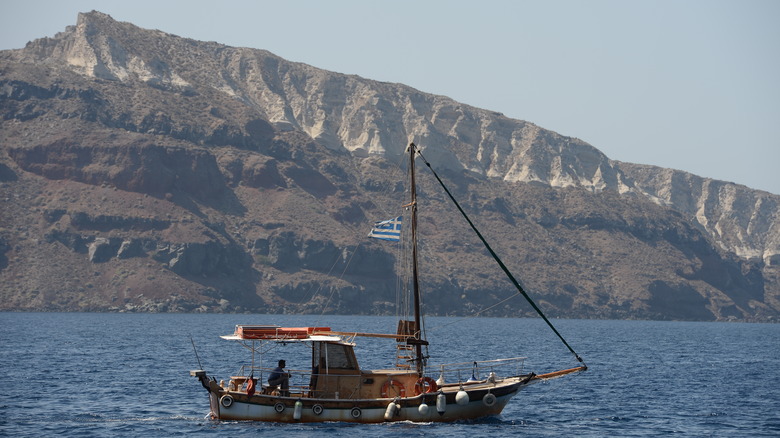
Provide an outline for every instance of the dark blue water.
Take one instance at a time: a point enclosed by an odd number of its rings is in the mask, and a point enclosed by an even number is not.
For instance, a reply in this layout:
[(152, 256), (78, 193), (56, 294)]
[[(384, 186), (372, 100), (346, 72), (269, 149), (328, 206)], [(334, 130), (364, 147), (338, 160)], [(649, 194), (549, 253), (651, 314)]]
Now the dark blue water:
[[(514, 398), (500, 417), (470, 423), (354, 425), (342, 424), (292, 425), (246, 422), (218, 422), (205, 419), (209, 409), (206, 393), (188, 371), (199, 367), (190, 340), (192, 335), (204, 367), (219, 378), (235, 373), (247, 353), (235, 343), (222, 340), (217, 336), (231, 333), (235, 324), (325, 325), (337, 330), (394, 332), (394, 318), (339, 316), (332, 317), (259, 315), (101, 314), (0, 313), (0, 436), (195, 436), (202, 435), (259, 436), (284, 434), (285, 438), (353, 434), (365, 437), (440, 434), (455, 437), (524, 435), (529, 436), (780, 436), (780, 325), (763, 324), (556, 320), (555, 325), (591, 368), (586, 373), (531, 386)], [(481, 319), (428, 318), (432, 362), (455, 362), (527, 355), (526, 369), (541, 372), (576, 366), (576, 362), (540, 319)], [(394, 352), (385, 341), (358, 338), (357, 354), (364, 368), (387, 367)], [(290, 367), (297, 358), (287, 356)]]

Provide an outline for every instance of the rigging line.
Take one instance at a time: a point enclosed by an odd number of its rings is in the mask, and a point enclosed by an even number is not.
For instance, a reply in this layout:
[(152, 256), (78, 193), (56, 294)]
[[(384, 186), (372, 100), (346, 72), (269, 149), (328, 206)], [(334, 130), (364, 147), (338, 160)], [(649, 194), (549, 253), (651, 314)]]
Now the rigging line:
[[(359, 242), (354, 251), (353, 250), (346, 264), (339, 277), (339, 280), (342, 280), (346, 272), (350, 265), (353, 258), (357, 253), (361, 243)], [(332, 288), (331, 293), (322, 309), (320, 317), (324, 316), (326, 310), (334, 294), (335, 294), (336, 288)]]
[[(354, 250), (350, 254), (349, 258), (344, 268), (339, 276), (339, 280), (343, 279), (350, 265), (352, 260), (362, 245), (362, 241), (358, 240)], [(357, 229), (348, 224), (341, 221), (335, 221), (354, 236), (360, 235)], [(368, 200), (374, 207), (381, 211), (383, 215), (390, 215), (386, 208), (374, 202), (375, 197), (369, 197)], [(403, 168), (402, 164), (405, 160), (404, 154), (400, 154), (397, 161), (390, 169), (396, 169), (396, 172)], [(332, 290), (324, 305), (320, 316), (324, 315), (331, 300), (335, 294), (335, 290)], [(312, 301), (319, 293), (323, 289), (321, 284), (306, 302)], [(391, 188), (388, 184), (381, 193), (385, 198), (389, 193)], [(333, 264), (326, 275), (330, 276), (331, 273), (339, 262), (338, 258)], [(354, 164), (356, 160), (349, 160), (348, 163), (353, 165), (360, 175), (363, 172)], [(324, 203), (315, 196), (310, 195), (316, 202), (325, 207)], [(304, 296), (308, 296), (312, 292), (313, 286)], [(301, 301), (298, 305), (302, 305), (305, 301)], [(345, 251), (349, 250), (345, 246)], [(358, 180), (357, 184), (361, 184)]]
[[(402, 236), (398, 245), (396, 245), (396, 283), (395, 312), (397, 319), (406, 320), (410, 319), (410, 298), (405, 291), (411, 290), (411, 276), (409, 275), (411, 271), (411, 255), (409, 250), (410, 238), (409, 239), (410, 227), (408, 223), (401, 226), (401, 232)], [(406, 203), (406, 198), (404, 198), (404, 204), (401, 208), (400, 214), (407, 217), (407, 222), (410, 220), (408, 214), (412, 205)], [(408, 165), (406, 167), (406, 176), (403, 180), (409, 180), (410, 169)], [(410, 195), (410, 188), (405, 186), (404, 193), (405, 197)], [(406, 158), (403, 154), (401, 157), (406, 163)], [(399, 164), (399, 170), (402, 165)], [(398, 213), (393, 214), (398, 216)]]
[[(299, 306), (314, 299), (322, 288), (322, 284), (318, 284), (320, 285), (315, 289), (313, 285), (309, 289), (303, 296), (300, 302), (293, 304)], [(327, 206), (318, 198), (312, 194), (307, 192), (304, 189), (304, 193), (308, 195), (309, 198), (313, 200), (321, 206), (327, 212)], [(354, 235), (357, 231), (346, 224), (342, 223), (341, 221), (335, 220), (335, 222), (341, 226)], [(340, 257), (337, 257), (326, 275), (330, 276), (330, 274), (338, 263)], [(302, 300), (306, 297), (313, 291), (311, 290), (315, 290), (311, 297), (304, 301)], [(360, 244), (359, 241), (356, 247), (356, 251)], [(342, 271), (342, 278), (344, 273)]]
[[(384, 216), (390, 216), (395, 217), (399, 215), (395, 207), (390, 209), (386, 208), (387, 202), (377, 203), (381, 199), (386, 201), (390, 194), (395, 190), (393, 185), (385, 184), (378, 196), (368, 196), (368, 201)], [(401, 173), (405, 167), (406, 158), (405, 154), (399, 154), (395, 161), (387, 159), (390, 164), (391, 173), (390, 178), (398, 180), (392, 177)], [(396, 286), (396, 316), (401, 317), (401, 312), (399, 310), (403, 307), (402, 298), (403, 294), (400, 292), (405, 288), (404, 279), (398, 274)], [(398, 272), (403, 272), (403, 267), (406, 262), (404, 258), (406, 254), (403, 250), (402, 245), (397, 245), (395, 249), (396, 253), (396, 268)], [(353, 168), (362, 176), (365, 172), (355, 164), (357, 160), (350, 160), (349, 163), (353, 164)], [(409, 170), (407, 167), (406, 172), (408, 177)], [(361, 183), (359, 176), (357, 184)], [(353, 235), (359, 235), (356, 231)], [(351, 257), (355, 255), (357, 248)], [(404, 226), (403, 230), (409, 228)], [(408, 315), (408, 309), (405, 313)]]
[[(393, 165), (389, 166), (391, 172), (388, 176), (388, 178), (397, 180), (399, 178), (393, 178), (397, 175), (405, 168), (403, 164), (407, 158), (402, 152), (395, 161), (388, 159), (385, 160)], [(364, 183), (363, 179), (364, 170), (354, 163), (365, 160), (350, 159), (346, 162), (351, 165), (353, 170), (359, 175), (355, 184), (357, 187)], [(380, 205), (374, 201), (379, 197), (373, 196), (369, 196), (368, 201), (377, 209), (381, 211), (383, 215), (391, 215), (386, 206)], [(386, 200), (393, 189), (393, 185), (386, 185), (379, 193), (383, 200)]]
[[(314, 285), (309, 289), (297, 305), (300, 306), (304, 304), (313, 300), (319, 293), (322, 289), (322, 284), (321, 282), (312, 295), (308, 299), (309, 293), (314, 289)], [(344, 268), (338, 278), (340, 280), (342, 280), (350, 264), (352, 259), (357, 252), (360, 248), (362, 244), (361, 242), (358, 242), (355, 247), (354, 251), (351, 251), (349, 259), (348, 259)], [(327, 272), (326, 274), (329, 278), (336, 267), (336, 266), (344, 256), (344, 251), (349, 252), (347, 246), (339, 257), (338, 255)], [(346, 225), (345, 228), (350, 229), (346, 227)]]
[[(319, 293), (322, 289), (322, 283), (318, 282), (316, 289), (314, 284), (311, 285), (309, 289), (300, 299), (297, 304), (299, 308), (305, 304), (311, 301), (316, 298)], [(331, 266), (326, 275), (329, 277), (335, 267), (339, 261), (338, 256)]]
[[(320, 285), (315, 289), (314, 285), (304, 294), (300, 302), (296, 303), (297, 306), (300, 306), (307, 302), (311, 302), (319, 293), (322, 289), (322, 284), (318, 284)], [(338, 278), (342, 280), (353, 258), (363, 243), (358, 241), (345, 266)], [(336, 222), (353, 235), (358, 236), (358, 231), (350, 225), (337, 220)], [(309, 197), (322, 206), (327, 211), (326, 205), (320, 199), (309, 193)], [(321, 317), (327, 309), (327, 307), (335, 292), (333, 289), (330, 295), (327, 299), (326, 303), (322, 310)], [(384, 213), (389, 215), (383, 207), (374, 202), (372, 198), (369, 198), (369, 202)], [(330, 276), (336, 266), (340, 262), (338, 257), (331, 266), (326, 275)], [(384, 192), (385, 196), (389, 192), (389, 188), (385, 188)], [(398, 164), (394, 167), (400, 169), (402, 165)], [(347, 246), (344, 251), (348, 251)], [(350, 161), (352, 164), (354, 161)]]
[(431, 332), (436, 332), (451, 325), (464, 321), (464, 320), (477, 317), (483, 313), (508, 301), (522, 294), (518, 291), (512, 295), (498, 302), (471, 315), (465, 316), (459, 319), (443, 324), (435, 326), (430, 329)]
[(580, 363), (584, 363), (583, 359), (578, 355), (553, 325), (522, 287), (485, 239), (456, 200), (444, 183), (422, 154), (418, 148), (417, 152), (442, 187), (473, 230), (510, 280), (518, 290), (526, 299), (531, 305)]
[[(394, 164), (393, 168), (396, 170), (389, 176), (391, 178), (395, 175), (399, 175), (404, 168), (404, 163), (406, 159), (405, 154), (400, 154), (395, 162), (390, 161)], [(370, 197), (369, 199), (371, 203), (379, 209), (385, 214), (393, 214), (386, 210), (386, 209), (379, 205)], [(383, 197), (387, 197), (394, 190), (391, 185), (388, 185), (382, 193)], [(408, 177), (409, 170), (407, 167), (405, 170)], [(408, 191), (407, 187), (404, 191)], [(391, 210), (395, 210), (395, 206), (394, 208)]]

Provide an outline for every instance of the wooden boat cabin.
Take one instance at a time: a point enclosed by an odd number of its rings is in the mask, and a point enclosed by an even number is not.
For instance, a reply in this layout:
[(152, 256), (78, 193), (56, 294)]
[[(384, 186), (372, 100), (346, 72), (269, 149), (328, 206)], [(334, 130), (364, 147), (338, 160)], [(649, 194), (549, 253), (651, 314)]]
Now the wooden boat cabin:
[(272, 395), (280, 395), (281, 388), (269, 386), (267, 382), (268, 375), (272, 372), (273, 367), (256, 363), (256, 353), (262, 354), (262, 343), (307, 343), (311, 349), (311, 370), (285, 370), (291, 372), (289, 394), (282, 394), (291, 397), (330, 399), (372, 399), (402, 397), (413, 394), (420, 375), (407, 363), (400, 362), (396, 369), (366, 370), (361, 369), (354, 351), (355, 344), (348, 339), (351, 337), (360, 336), (386, 337), (399, 339), (400, 351), (406, 351), (406, 335), (392, 335), (334, 332), (328, 327), (289, 327), (237, 325), (234, 334), (221, 337), (225, 339), (239, 341), (252, 352), (252, 360), (250, 364), (242, 366), (238, 376), (233, 376), (225, 389), (229, 391), (245, 392), (251, 375), (257, 379), (257, 392)]

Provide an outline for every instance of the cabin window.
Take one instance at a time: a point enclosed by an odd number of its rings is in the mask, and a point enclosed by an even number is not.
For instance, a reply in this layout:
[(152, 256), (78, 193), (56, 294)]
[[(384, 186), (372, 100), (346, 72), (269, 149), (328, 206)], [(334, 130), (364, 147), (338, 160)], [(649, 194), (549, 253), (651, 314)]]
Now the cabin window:
[(333, 343), (325, 343), (324, 346), (326, 351), (321, 352), (321, 359), (327, 359), (327, 368), (332, 369), (347, 369), (354, 370), (358, 369), (354, 354), (351, 346)]

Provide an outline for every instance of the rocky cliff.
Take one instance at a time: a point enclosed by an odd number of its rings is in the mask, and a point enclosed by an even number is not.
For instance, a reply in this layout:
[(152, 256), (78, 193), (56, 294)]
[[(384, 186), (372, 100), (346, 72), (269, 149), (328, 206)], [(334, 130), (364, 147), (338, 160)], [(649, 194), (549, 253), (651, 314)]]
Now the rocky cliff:
[[(370, 222), (386, 218), (401, 203), (403, 172), (398, 166), (407, 143), (415, 141), (512, 268), (551, 315), (575, 317), (766, 320), (776, 318), (780, 309), (780, 236), (777, 195), (667, 169), (613, 161), (589, 144), (522, 121), (403, 86), (343, 75), (284, 60), (266, 51), (195, 41), (117, 21), (93, 11), (57, 36), (35, 40), (22, 49), (0, 52), (0, 203), (0, 294), (3, 309), (193, 311), (392, 312), (396, 299), (395, 280), (398, 256), (394, 245), (364, 239)], [(426, 214), (421, 220), (423, 265), (428, 310), (434, 313), (526, 314), (530, 309), (517, 298), (501, 302), (513, 293), (432, 181), (422, 179), (420, 188)]]

